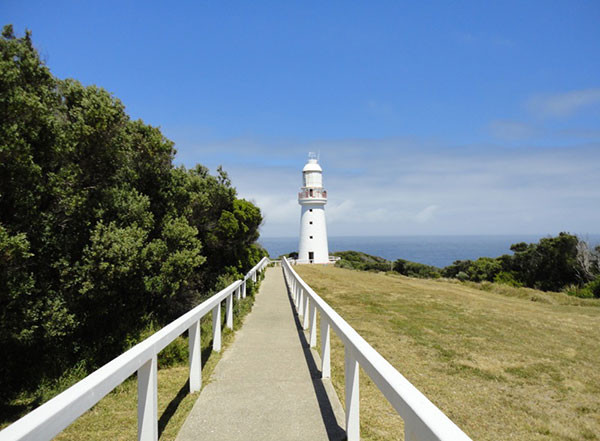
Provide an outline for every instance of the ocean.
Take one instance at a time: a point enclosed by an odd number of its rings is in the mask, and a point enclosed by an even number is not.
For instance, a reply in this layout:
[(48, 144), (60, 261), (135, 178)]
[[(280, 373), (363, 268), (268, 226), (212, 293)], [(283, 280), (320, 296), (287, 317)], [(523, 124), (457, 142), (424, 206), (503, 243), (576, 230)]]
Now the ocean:
[[(357, 236), (329, 237), (329, 252), (350, 250), (359, 251), (391, 260), (402, 259), (440, 267), (451, 265), (455, 260), (474, 259), (481, 257), (497, 257), (503, 254), (511, 254), (510, 247), (513, 243), (524, 242), (529, 243), (538, 242), (540, 238), (549, 236), (545, 235), (429, 235), (425, 236), (393, 236), (363, 237)], [(298, 250), (298, 237), (262, 237), (258, 240), (268, 252), (272, 258)], [(592, 248), (600, 244), (600, 234), (581, 236)]]

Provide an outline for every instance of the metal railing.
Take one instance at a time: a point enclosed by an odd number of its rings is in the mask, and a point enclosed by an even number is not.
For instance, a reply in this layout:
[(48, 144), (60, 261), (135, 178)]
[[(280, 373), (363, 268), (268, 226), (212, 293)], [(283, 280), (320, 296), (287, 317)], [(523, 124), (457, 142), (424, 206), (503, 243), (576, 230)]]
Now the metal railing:
[(200, 320), (212, 310), (213, 336), (213, 350), (221, 351), (221, 302), (225, 299), (225, 326), (233, 329), (233, 295), (238, 299), (246, 297), (246, 282), (249, 278), (256, 283), (258, 273), (268, 265), (269, 259), (265, 257), (240, 280), (233, 283), (132, 348), (111, 361), (74, 385), (20, 419), (0, 432), (0, 441), (27, 440), (49, 440), (58, 434), (120, 384), (137, 371), (138, 385), (138, 440), (147, 441), (156, 441), (158, 436), (157, 393), (157, 354), (181, 334), (187, 330), (189, 334), (189, 377), (190, 393), (200, 390), (202, 385), (201, 366)]
[(320, 314), (322, 378), (330, 378), (330, 331), (332, 327), (343, 343), (345, 350), (345, 399), (347, 440), (352, 441), (360, 440), (359, 383), (359, 365), (371, 379), (404, 421), (405, 441), (427, 440), (450, 441), (465, 441), (471, 439), (403, 376), (364, 339), (337, 313), (299, 277), (285, 257), (282, 264), (284, 275), (299, 316), (302, 316), (303, 329), (309, 329), (309, 343), (312, 348), (316, 346), (317, 310)]

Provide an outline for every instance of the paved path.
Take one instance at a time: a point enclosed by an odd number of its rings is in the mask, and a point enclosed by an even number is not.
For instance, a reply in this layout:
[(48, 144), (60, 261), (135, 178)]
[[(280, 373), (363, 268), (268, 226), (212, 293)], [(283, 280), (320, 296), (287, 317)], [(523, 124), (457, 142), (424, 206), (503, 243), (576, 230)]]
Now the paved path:
[(300, 330), (289, 299), (280, 267), (268, 268), (253, 308), (231, 346), (225, 351), (214, 372), (211, 382), (204, 388), (177, 437), (177, 441), (212, 440), (339, 440), (346, 438), (342, 427), (344, 417), (342, 409), (329, 381), (320, 379), (320, 361), (317, 354), (308, 348), (304, 332)]

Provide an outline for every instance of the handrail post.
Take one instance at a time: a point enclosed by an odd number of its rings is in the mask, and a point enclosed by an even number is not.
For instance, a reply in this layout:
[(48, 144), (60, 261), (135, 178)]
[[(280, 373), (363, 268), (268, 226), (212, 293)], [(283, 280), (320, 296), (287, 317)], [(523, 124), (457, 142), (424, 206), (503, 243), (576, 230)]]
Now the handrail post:
[(239, 284), (241, 285), (237, 287), (235, 291), (237, 301), (238, 300), (240, 300), (241, 296), (242, 284)]
[(213, 350), (218, 353), (221, 349), (221, 306), (220, 302), (213, 308), (212, 312)]
[(311, 302), (310, 309), (310, 331), (309, 344), (311, 348), (315, 347), (316, 345), (317, 323), (316, 324), (317, 318), (317, 310), (315, 302)]
[(299, 316), (304, 316), (304, 298), (305, 294), (304, 291), (300, 286), (298, 289), (299, 294), (298, 313)]
[(192, 393), (200, 390), (202, 384), (201, 361), (201, 331), (200, 320), (198, 320), (188, 329), (189, 351), (189, 366), (190, 370), (189, 379), (190, 393)]
[(138, 441), (158, 441), (158, 435), (157, 395), (157, 357), (155, 353), (152, 358), (139, 368), (137, 372), (138, 384)]
[(243, 285), (242, 294), (242, 298), (246, 298), (246, 280), (244, 280)]
[(330, 378), (331, 369), (330, 368), (330, 325), (327, 319), (321, 313), (321, 359), (322, 363), (321, 372), (321, 378)]
[(309, 316), (310, 316), (309, 312), (310, 298), (307, 292), (305, 295), (303, 309), (303, 328), (304, 330), (308, 329), (309, 325)]
[(359, 399), (359, 365), (348, 343), (345, 343), (345, 394), (346, 416), (346, 432), (348, 441), (360, 441), (360, 422)]
[(291, 285), (292, 297), (295, 305), (297, 308), (298, 303), (297, 302), (297, 293), (296, 282), (294, 278), (292, 278), (291, 281)]
[(233, 293), (232, 293), (226, 297), (226, 325), (229, 329), (233, 329)]

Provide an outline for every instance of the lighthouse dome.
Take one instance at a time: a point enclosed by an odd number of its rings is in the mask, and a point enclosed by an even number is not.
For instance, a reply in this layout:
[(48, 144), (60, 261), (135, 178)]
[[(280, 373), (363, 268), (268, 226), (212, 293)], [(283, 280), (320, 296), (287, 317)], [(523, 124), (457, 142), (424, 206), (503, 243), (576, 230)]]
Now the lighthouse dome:
[(316, 159), (309, 159), (307, 163), (303, 169), (303, 187), (307, 187), (320, 188), (323, 186), (322, 179), (322, 168), (318, 163)]
[(303, 170), (304, 173), (309, 172), (322, 172), (322, 167), (318, 164), (317, 159), (314, 159), (310, 158), (304, 167)]

